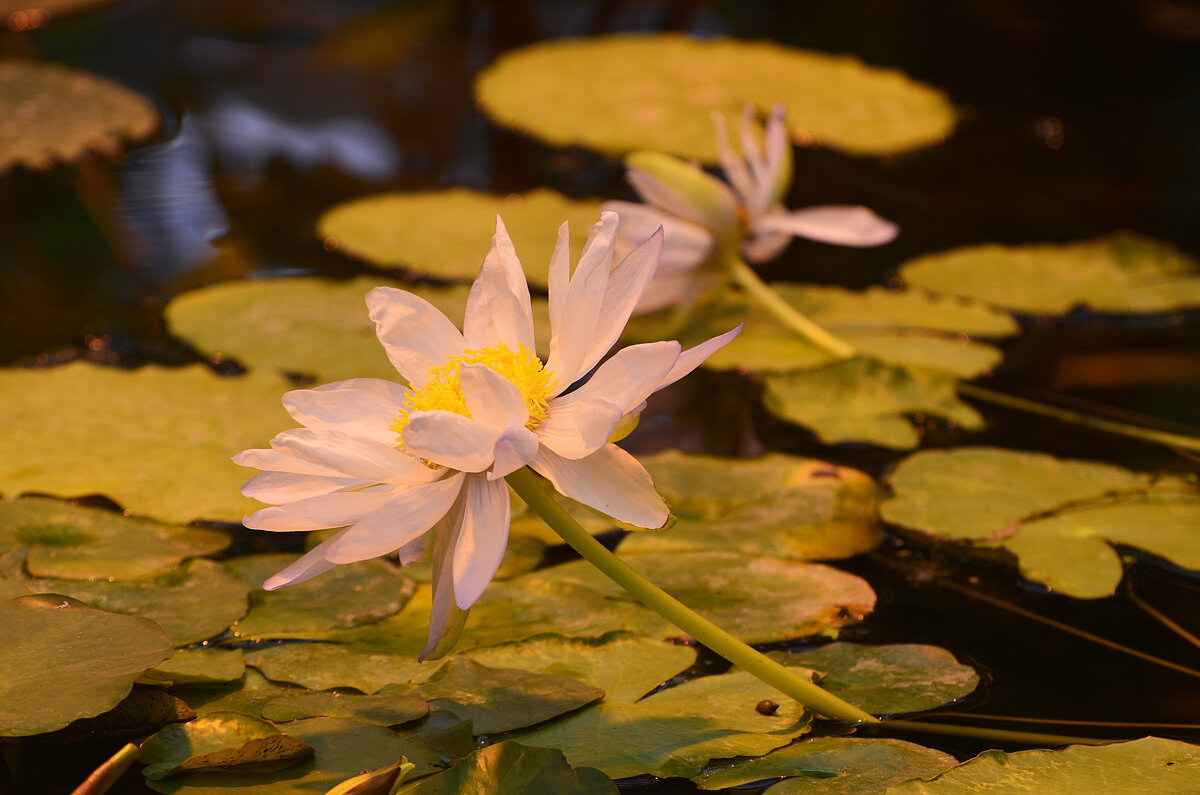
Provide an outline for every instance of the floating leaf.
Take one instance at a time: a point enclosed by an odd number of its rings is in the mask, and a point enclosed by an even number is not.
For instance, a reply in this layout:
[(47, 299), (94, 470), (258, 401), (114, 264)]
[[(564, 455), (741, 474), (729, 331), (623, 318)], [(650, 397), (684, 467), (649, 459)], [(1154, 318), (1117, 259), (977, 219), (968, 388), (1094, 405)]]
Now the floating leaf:
[(315, 717), (347, 718), (387, 726), (396, 726), (421, 719), (429, 713), (429, 705), (424, 698), (398, 693), (384, 693), (373, 695), (363, 695), (339, 693), (304, 693), (275, 698), (264, 704), (261, 711), (262, 717), (275, 722), (282, 722)]
[(765, 376), (764, 406), (775, 416), (811, 428), (824, 443), (864, 442), (894, 449), (909, 449), (918, 446), (920, 437), (907, 416), (920, 413), (945, 417), (947, 421), (970, 430), (983, 428), (983, 419), (972, 407), (957, 398), (954, 378), (947, 375), (906, 368), (891, 367), (869, 359), (855, 358), (812, 370)]
[(742, 671), (694, 679), (654, 694), (634, 704), (605, 702), (520, 736), (521, 743), (561, 749), (573, 766), (587, 765), (598, 768), (614, 779), (648, 772), (658, 776), (695, 776), (710, 759), (762, 754), (786, 744), (809, 729), (809, 714), (797, 703), (787, 699), (773, 715), (761, 714), (755, 707), (763, 699), (778, 698), (778, 691)]
[(6, 643), (0, 644), (0, 725), (0, 736), (23, 736), (45, 733), (62, 728), (78, 718), (95, 716), (114, 707), (129, 693), (135, 680), (148, 668), (171, 656), (171, 642), (159, 628), (146, 619), (105, 612), (62, 595), (33, 595), (0, 602), (0, 625), (5, 628)]
[(1106, 464), (1055, 458), (1046, 454), (982, 447), (917, 453), (900, 464), (888, 479), (895, 495), (882, 504), (881, 513), (887, 521), (943, 537), (1006, 548), (1017, 556), (1024, 576), (1081, 599), (1111, 595), (1121, 580), (1122, 568), (1112, 542), (1137, 547), (1192, 569), (1200, 569), (1200, 542), (1193, 531), (1200, 519), (1200, 499), (1188, 483), (1172, 478), (1157, 478)]
[[(654, 583), (728, 632), (749, 643), (765, 643), (804, 636), (852, 623), (874, 608), (875, 594), (863, 579), (823, 565), (771, 557), (757, 557), (726, 550), (698, 550), (621, 556), (635, 568), (648, 574)], [(515, 584), (535, 578), (578, 583), (606, 594), (615, 600), (631, 598), (590, 564), (580, 560), (545, 569), (510, 582)]]
[(274, 638), (308, 637), (310, 633), (345, 628), (374, 622), (398, 612), (416, 591), (416, 582), (391, 563), (378, 558), (336, 567), (323, 575), (303, 583), (270, 592), (263, 591), (258, 587), (266, 578), (295, 561), (295, 556), (287, 554), (269, 554), (241, 557), (227, 563), (253, 588), (250, 611), (232, 629), (238, 637), (259, 639)]
[[(296, 683), (315, 690), (349, 687), (367, 693), (374, 693), (390, 684), (407, 682), (429, 672), (431, 665), (422, 666), (417, 660), (417, 653), (391, 653), (362, 647), (323, 643), (296, 643), (248, 650), (246, 656), (248, 665), (258, 669), (269, 679), (280, 682)], [(424, 634), (420, 636), (423, 647)]]
[(853, 739), (837, 737), (818, 737), (801, 741), (776, 750), (764, 757), (738, 761), (709, 768), (692, 779), (703, 790), (713, 790), (727, 788), (778, 777), (789, 777), (769, 788), (770, 795), (794, 795), (813, 792), (823, 795), (879, 795), (889, 787), (914, 778), (929, 778), (957, 763), (954, 757), (936, 750), (894, 739)]
[(493, 734), (534, 725), (579, 708), (603, 697), (605, 691), (570, 678), (553, 674), (539, 674), (521, 670), (492, 668), (466, 658), (452, 658), (446, 662), (430, 677), (415, 685), (396, 687), (395, 691), (429, 700), (431, 706), (447, 711), (463, 720), (472, 720), (475, 732), (479, 734)]
[(216, 711), (236, 711), (258, 716), (263, 704), (275, 698), (306, 692), (304, 688), (271, 682), (258, 671), (252, 668), (247, 668), (241, 680), (219, 688), (209, 686), (199, 687), (176, 687), (171, 690), (201, 715)]
[(737, 119), (744, 102), (752, 102), (764, 116), (777, 100), (788, 104), (793, 138), (819, 142), (852, 154), (894, 152), (939, 143), (955, 125), (956, 114), (945, 95), (894, 70), (871, 67), (854, 58), (788, 48), (774, 43), (718, 39), (700, 40), (677, 34), (619, 35), (544, 42), (506, 53), (476, 78), (476, 101), (492, 118), (558, 146), (579, 144), (617, 155), (636, 149), (653, 149), (715, 164), (717, 155), (711, 115), (714, 110)]
[(135, 687), (116, 707), (95, 717), (81, 719), (74, 722), (65, 732), (73, 736), (118, 733), (131, 736), (152, 734), (168, 724), (192, 720), (197, 715), (185, 702), (161, 690)]
[(11, 496), (30, 491), (66, 496), (106, 494), (131, 512), (179, 522), (201, 518), (236, 521), (262, 505), (240, 495), (240, 487), (253, 472), (232, 463), (229, 457), (246, 448), (261, 447), (276, 433), (294, 424), (280, 405), (280, 396), (290, 388), (284, 380), (270, 374), (250, 374), (235, 378), (220, 378), (201, 365), (176, 368), (149, 366), (130, 371), (78, 362), (52, 368), (0, 370), (0, 409), (7, 420), (7, 430), (0, 438), (0, 490)]
[(525, 795), (529, 793), (553, 793), (557, 795), (616, 795), (618, 790), (610, 779), (594, 768), (571, 769), (561, 751), (528, 747), (513, 741), (507, 741), (480, 749), (448, 770), (404, 789), (401, 795)]
[(189, 723), (167, 726), (142, 744), (138, 760), (147, 765), (142, 774), (154, 781), (182, 772), (210, 770), (222, 771), (251, 770), (272, 771), (282, 769), (314, 755), (313, 748), (299, 739), (282, 733), (271, 723), (237, 712), (212, 712)]
[(667, 532), (631, 534), (621, 541), (621, 552), (628, 555), (672, 550), (721, 549), (810, 560), (847, 558), (874, 548), (883, 539), (874, 517), (878, 491), (873, 480), (860, 471), (778, 453), (751, 459), (719, 458), (670, 451), (641, 459), (678, 520)]
[(147, 671), (141, 681), (167, 686), (183, 686), (188, 687), (221, 686), (241, 679), (245, 672), (244, 654), (241, 649), (219, 649), (208, 647), (193, 649), (177, 649), (172, 658)]
[(17, 165), (46, 170), (57, 162), (78, 160), (90, 151), (110, 155), (118, 153), (123, 142), (140, 140), (150, 135), (158, 127), (158, 116), (152, 105), (139, 95), (100, 76), (55, 65), (8, 60), (0, 64), (0, 106), (6, 109), (0, 121), (0, 172)]
[(595, 640), (573, 639), (549, 635), (514, 643), (469, 650), (463, 656), (495, 668), (513, 668), (568, 677), (601, 688), (607, 702), (634, 702), (661, 684), (694, 664), (696, 657), (696, 648), (651, 638), (621, 634)]
[(1036, 749), (1011, 753), (989, 750), (926, 781), (914, 780), (899, 784), (888, 790), (889, 795), (936, 795), (969, 791), (1071, 793), (1200, 793), (1200, 749), (1188, 743), (1147, 736), (1139, 740), (1096, 746), (1072, 746), (1059, 750)]
[(172, 571), (184, 558), (214, 554), (228, 546), (230, 539), (227, 533), (212, 529), (171, 525), (129, 517), (110, 511), (73, 505), (59, 500), (30, 497), (16, 500), (0, 500), (0, 553), (14, 548), (29, 547), (26, 570), (34, 576), (74, 579), (106, 579), (129, 580), (148, 578)]
[(577, 261), (589, 229), (598, 221), (601, 201), (572, 201), (547, 188), (503, 197), (462, 188), (444, 190), (377, 195), (351, 201), (329, 209), (317, 223), (320, 236), (334, 240), (340, 249), (381, 268), (402, 267), (415, 274), (446, 280), (471, 280), (477, 274), (490, 247), (497, 213), (503, 217), (531, 285), (545, 288), (547, 270), (559, 225), (568, 220), (572, 233), (571, 262)]
[(993, 244), (966, 247), (916, 258), (901, 266), (900, 274), (907, 283), (939, 293), (971, 297), (1013, 310), (1034, 314), (1062, 314), (1081, 304), (1099, 312), (1138, 313), (1171, 312), (1200, 305), (1200, 264), (1169, 244), (1126, 232), (1082, 242), (1009, 247)]
[(193, 559), (176, 571), (153, 579), (127, 582), (87, 581), (56, 579), (33, 579), (26, 581), (25, 587), (34, 593), (63, 593), (109, 611), (140, 616), (154, 622), (162, 628), (176, 645), (184, 645), (209, 639), (220, 634), (245, 613), (248, 590), (242, 581), (219, 563), (204, 559)]

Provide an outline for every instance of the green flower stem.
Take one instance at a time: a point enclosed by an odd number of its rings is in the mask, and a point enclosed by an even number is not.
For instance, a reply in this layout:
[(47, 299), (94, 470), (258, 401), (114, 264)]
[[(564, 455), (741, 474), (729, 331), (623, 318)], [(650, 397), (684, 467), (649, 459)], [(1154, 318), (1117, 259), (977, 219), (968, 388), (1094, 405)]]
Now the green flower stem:
[(914, 732), (969, 737), (1030, 745), (1049, 746), (1074, 744), (1093, 745), (1100, 745), (1120, 741), (1115, 739), (1103, 739), (1031, 732), (1005, 730), (968, 726), (936, 723), (927, 721), (888, 719), (881, 722), (880, 727)]
[(749, 673), (798, 701), (811, 710), (827, 717), (853, 723), (879, 724), (877, 718), (829, 693), (754, 649), (700, 616), (642, 576), (598, 542), (555, 501), (545, 483), (529, 468), (522, 468), (506, 477), (509, 485), (550, 527), (582, 556), (632, 595), (702, 644)]
[(130, 766), (137, 757), (139, 750), (137, 745), (130, 743), (124, 746), (98, 768), (81, 784), (73, 791), (71, 795), (101, 795), (110, 789)]
[(768, 285), (737, 255), (725, 258), (725, 264), (732, 280), (781, 323), (823, 350), (840, 359), (849, 359), (857, 354), (854, 348), (802, 314), (782, 298)]

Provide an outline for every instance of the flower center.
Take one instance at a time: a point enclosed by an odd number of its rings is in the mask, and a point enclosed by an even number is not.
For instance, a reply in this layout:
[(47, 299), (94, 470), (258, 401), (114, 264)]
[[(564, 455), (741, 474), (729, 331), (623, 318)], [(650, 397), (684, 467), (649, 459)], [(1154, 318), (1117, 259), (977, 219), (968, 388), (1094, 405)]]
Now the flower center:
[(556, 384), (553, 374), (547, 371), (539, 358), (522, 344), (514, 351), (501, 344), (496, 347), (468, 350), (459, 355), (449, 355), (445, 363), (433, 366), (428, 372), (425, 384), (419, 389), (409, 388), (395, 421), (389, 427), (396, 432), (398, 446), (404, 448), (403, 433), (408, 424), (411, 413), (415, 411), (443, 410), (471, 417), (462, 392), (459, 371), (461, 365), (483, 365), (504, 376), (518, 387), (530, 416), (525, 426), (532, 430), (545, 418), (548, 410), (548, 400)]

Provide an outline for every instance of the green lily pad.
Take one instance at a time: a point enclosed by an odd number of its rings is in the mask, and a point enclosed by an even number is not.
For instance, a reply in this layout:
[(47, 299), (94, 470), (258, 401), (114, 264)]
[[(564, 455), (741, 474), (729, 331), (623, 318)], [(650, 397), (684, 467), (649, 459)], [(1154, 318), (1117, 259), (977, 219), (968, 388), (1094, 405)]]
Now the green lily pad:
[(826, 690), (875, 715), (891, 715), (925, 710), (953, 702), (971, 693), (979, 683), (978, 675), (972, 666), (960, 664), (949, 651), (935, 646), (912, 644), (873, 646), (839, 642), (806, 652), (773, 654), (777, 659), (787, 665), (804, 667), (819, 672), (817, 682)]
[(739, 459), (703, 456), (670, 451), (641, 459), (678, 520), (667, 532), (631, 534), (621, 541), (621, 552), (628, 555), (676, 550), (720, 549), (809, 560), (847, 558), (873, 549), (883, 539), (874, 515), (879, 492), (873, 480), (860, 471), (778, 453), (751, 459)]
[(61, 595), (35, 595), (20, 597), (0, 603), (0, 626), (5, 627), (6, 642), (0, 645), (0, 669), (6, 673), (0, 679), (0, 736), (27, 736), (58, 730), (78, 718), (95, 716), (116, 706), (130, 691), (141, 672), (171, 656), (171, 641), (157, 626), (145, 619), (106, 612)]
[(914, 780), (899, 784), (888, 790), (889, 795), (936, 795), (971, 791), (1006, 792), (1117, 793), (1175, 793), (1185, 795), (1200, 793), (1200, 748), (1187, 743), (1147, 736), (1138, 740), (1098, 746), (1072, 746), (1059, 750), (1036, 749), (1011, 753), (989, 750), (926, 781)]
[(250, 596), (250, 611), (232, 628), (237, 637), (258, 639), (307, 637), (313, 632), (345, 628), (374, 622), (398, 612), (416, 591), (417, 583), (394, 565), (379, 558), (336, 567), (325, 574), (309, 581), (270, 592), (262, 591), (258, 586), (267, 578), (294, 561), (295, 556), (287, 554), (264, 554), (231, 559), (228, 563), (253, 589)]
[(120, 153), (123, 143), (147, 138), (158, 127), (158, 115), (153, 106), (139, 95), (100, 76), (51, 64), (8, 60), (0, 64), (0, 107), (7, 109), (0, 121), (0, 172), (18, 165), (38, 169), (48, 169), (57, 162), (78, 160), (89, 152), (110, 155)]
[(417, 684), (390, 688), (384, 692), (400, 692), (428, 700), (431, 706), (447, 711), (464, 720), (472, 720), (477, 734), (493, 734), (538, 724), (603, 698), (605, 691), (571, 678), (554, 674), (540, 674), (522, 670), (492, 668), (467, 658), (450, 658), (430, 677)]
[(497, 213), (504, 219), (530, 284), (544, 289), (558, 227), (567, 220), (572, 231), (571, 262), (577, 261), (589, 229), (598, 221), (601, 201), (571, 201), (554, 191), (542, 188), (525, 193), (498, 196), (461, 188), (443, 190), (379, 195), (351, 201), (329, 209), (318, 222), (318, 234), (345, 252), (381, 268), (404, 267), (409, 273), (445, 280), (471, 280), (476, 276), (491, 245)]
[(1200, 498), (1186, 481), (1140, 473), (1105, 464), (1057, 458), (1044, 454), (983, 447), (917, 453), (900, 464), (889, 478), (895, 496), (882, 503), (881, 514), (887, 521), (949, 539), (1003, 547), (1016, 555), (1024, 576), (1079, 598), (1099, 598), (1113, 593), (1122, 576), (1122, 567), (1113, 543), (1134, 546), (1190, 569), (1200, 569), (1200, 542), (1193, 531), (1200, 519)]
[(761, 714), (755, 707), (763, 699), (778, 698), (778, 691), (742, 671), (695, 679), (651, 695), (636, 703), (604, 702), (518, 737), (523, 744), (561, 749), (573, 766), (587, 765), (598, 768), (614, 779), (646, 773), (661, 776), (696, 776), (710, 759), (740, 756), (758, 756), (789, 743), (809, 729), (810, 716), (799, 703), (786, 700), (774, 714)]
[(243, 651), (239, 649), (219, 649), (206, 647), (194, 649), (177, 649), (172, 658), (147, 671), (140, 681), (169, 686), (198, 687), (219, 687), (241, 679), (246, 670)]
[(160, 780), (178, 773), (203, 770), (232, 771), (251, 769), (269, 771), (282, 769), (314, 755), (314, 749), (303, 741), (281, 732), (272, 723), (237, 712), (213, 712), (186, 724), (174, 724), (166, 727), (143, 743), (138, 758), (147, 765), (142, 774), (153, 780)]
[(166, 524), (124, 516), (110, 511), (73, 505), (59, 500), (30, 497), (16, 500), (0, 500), (0, 553), (16, 548), (28, 547), (26, 568), (33, 576), (72, 579), (106, 579), (129, 580), (148, 578), (171, 571), (185, 558), (213, 554), (226, 548), (230, 541), (229, 534), (219, 530)]
[(594, 768), (571, 768), (561, 752), (549, 749), (527, 747), (514, 741), (507, 741), (480, 749), (448, 770), (403, 789), (399, 795), (525, 795), (529, 793), (553, 793), (557, 795), (616, 795), (618, 790), (609, 778)]
[(171, 690), (200, 715), (216, 711), (235, 711), (259, 717), (262, 705), (275, 698), (307, 692), (305, 688), (270, 681), (255, 668), (247, 668), (240, 680), (221, 687), (175, 687)]
[[(540, 516), (530, 510), (515, 494), (510, 492), (512, 500), (512, 518), (510, 526), (510, 535), (523, 536), (540, 541), (545, 545), (556, 545), (564, 543), (562, 538), (550, 528)], [(606, 516), (591, 508), (568, 498), (555, 491), (552, 495), (553, 499), (590, 533), (597, 534), (616, 529), (619, 525), (610, 517)]]
[(718, 158), (710, 113), (716, 110), (736, 119), (744, 103), (752, 102), (764, 116), (777, 100), (789, 105), (792, 136), (801, 141), (823, 143), (854, 155), (894, 152), (940, 143), (956, 124), (956, 113), (945, 95), (896, 71), (867, 66), (855, 58), (795, 49), (764, 41), (749, 42), (732, 39), (695, 39), (680, 34), (610, 35), (585, 39), (549, 41), (507, 52), (476, 77), (475, 100), (491, 118), (557, 146), (581, 144), (616, 156), (635, 149), (652, 149), (715, 164)]
[(939, 751), (895, 739), (854, 739), (835, 737), (819, 737), (804, 740), (774, 751), (764, 757), (725, 763), (707, 769), (692, 779), (701, 789), (715, 790), (778, 777), (788, 777), (769, 788), (770, 795), (795, 795), (799, 793), (820, 793), (824, 795), (878, 795), (890, 787), (913, 778), (929, 778), (956, 764), (955, 758)]
[[(543, 561), (547, 544), (541, 537), (545, 533), (531, 534), (526, 532), (523, 526), (519, 531), (511, 528), (501, 563), (494, 576), (493, 580), (505, 580), (533, 570)], [(431, 560), (427, 559), (409, 564), (403, 568), (404, 573), (418, 582), (431, 583), (433, 574), (433, 565)], [(534, 516), (528, 523), (542, 520)], [(546, 533), (553, 535), (553, 531), (547, 528)]]
[(341, 693), (304, 693), (275, 698), (264, 704), (261, 710), (262, 717), (275, 722), (283, 722), (315, 717), (347, 718), (387, 726), (397, 726), (424, 718), (429, 712), (429, 705), (424, 698), (397, 693), (384, 693), (372, 695), (364, 695)]
[(573, 639), (549, 635), (514, 643), (469, 650), (463, 656), (494, 668), (513, 668), (568, 677), (602, 689), (607, 702), (634, 702), (667, 680), (693, 665), (697, 656), (695, 648), (651, 638), (624, 634), (614, 634), (597, 640)]
[(218, 377), (202, 365), (174, 368), (147, 366), (131, 371), (77, 362), (54, 368), (0, 370), (0, 409), (7, 420), (7, 431), (0, 436), (0, 491), (12, 496), (28, 491), (69, 497), (104, 493), (133, 513), (181, 523), (199, 518), (236, 521), (262, 505), (240, 495), (240, 487), (253, 472), (231, 462), (230, 457), (244, 449), (264, 446), (273, 435), (294, 424), (281, 407), (280, 396), (291, 387), (285, 380), (270, 374), (249, 374), (234, 378)]
[(242, 580), (227, 570), (222, 564), (204, 559), (192, 559), (174, 572), (151, 579), (126, 582), (88, 581), (57, 579), (30, 579), (25, 582), (25, 588), (38, 593), (63, 593), (108, 611), (139, 616), (153, 621), (163, 629), (176, 645), (184, 645), (209, 639), (222, 633), (245, 613), (248, 590)]
[(1028, 245), (1011, 247), (992, 244), (966, 247), (920, 257), (901, 265), (900, 273), (905, 282), (934, 292), (976, 298), (1001, 307), (1032, 314), (1062, 314), (1079, 305), (1101, 312), (1136, 313), (1172, 312), (1200, 305), (1200, 264), (1169, 244), (1129, 233), (1120, 233), (1091, 240), (1067, 244)]
[[(323, 643), (294, 643), (248, 650), (246, 654), (247, 664), (261, 671), (268, 679), (278, 682), (295, 683), (314, 690), (326, 690), (336, 688), (352, 688), (368, 694), (374, 693), (391, 684), (408, 682), (428, 673), (433, 664), (423, 665), (416, 660), (419, 651), (411, 653), (395, 653), (358, 646)], [(424, 633), (420, 636), (422, 649), (424, 644)]]
[[(858, 621), (875, 606), (875, 594), (863, 579), (827, 566), (774, 557), (752, 556), (732, 551), (711, 549), (620, 556), (660, 587), (725, 630), (748, 643), (766, 643), (814, 634)], [(518, 583), (536, 578), (578, 583), (608, 595), (613, 599), (632, 599), (588, 562), (580, 560), (556, 566), (509, 582)]]
[(775, 416), (811, 429), (823, 443), (864, 442), (894, 449), (911, 449), (920, 443), (920, 435), (908, 417), (917, 414), (935, 415), (968, 430), (983, 428), (983, 419), (971, 406), (958, 399), (955, 389), (955, 378), (945, 374), (885, 365), (876, 361), (859, 357), (831, 364), (818, 369), (764, 376), (764, 406)]

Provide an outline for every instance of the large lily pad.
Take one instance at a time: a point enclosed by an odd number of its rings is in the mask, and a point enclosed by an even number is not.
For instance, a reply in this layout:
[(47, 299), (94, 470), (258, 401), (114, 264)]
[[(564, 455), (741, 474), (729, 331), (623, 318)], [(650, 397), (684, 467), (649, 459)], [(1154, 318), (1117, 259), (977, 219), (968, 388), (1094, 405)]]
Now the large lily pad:
[(421, 719), (429, 713), (429, 704), (425, 699), (400, 693), (365, 695), (342, 693), (302, 693), (274, 698), (264, 704), (261, 710), (262, 717), (275, 722), (283, 722), (315, 717), (347, 718), (387, 726), (397, 726)]
[(895, 495), (882, 504), (881, 513), (887, 521), (950, 539), (1004, 547), (1016, 555), (1024, 575), (1075, 597), (1094, 598), (1110, 595), (1121, 581), (1122, 567), (1113, 542), (1140, 548), (1190, 569), (1200, 569), (1200, 541), (1193, 530), (1200, 521), (1200, 499), (1189, 484), (1174, 478), (1159, 478), (1109, 465), (996, 448), (962, 448), (918, 453), (900, 464), (889, 479)]
[(854, 739), (835, 737), (818, 737), (794, 743), (760, 758), (741, 760), (708, 768), (692, 780), (703, 790), (716, 790), (779, 777), (788, 777), (769, 788), (770, 795), (795, 795), (799, 793), (819, 793), (823, 795), (880, 795), (889, 787), (914, 778), (929, 778), (956, 764), (955, 758), (939, 751), (895, 739)]
[(773, 43), (717, 39), (699, 40), (676, 34), (612, 35), (587, 39), (547, 41), (506, 53), (477, 77), (475, 92), (478, 103), (492, 118), (558, 146), (579, 144), (617, 155), (636, 149), (654, 149), (714, 164), (718, 159), (710, 114), (715, 110), (735, 118), (747, 101), (765, 114), (777, 100), (789, 105), (792, 135), (807, 142), (820, 142), (853, 154), (893, 152), (939, 143), (952, 130), (957, 116), (945, 95), (896, 71), (870, 67), (854, 58), (788, 48)]
[(152, 105), (139, 95), (100, 76), (51, 64), (25, 62), (9, 60), (0, 64), (0, 106), (6, 110), (0, 117), (0, 172), (19, 165), (37, 169), (49, 168), (57, 162), (77, 160), (87, 153), (117, 154), (125, 141), (137, 141), (150, 135), (158, 127), (158, 115)]
[(401, 790), (403, 795), (525, 795), (529, 793), (553, 793), (557, 795), (617, 795), (618, 790), (611, 780), (594, 768), (571, 769), (561, 751), (528, 747), (513, 741), (506, 741), (479, 750), (446, 771)]
[(649, 773), (660, 776), (695, 776), (710, 759), (745, 755), (758, 756), (789, 743), (792, 739), (808, 731), (810, 716), (797, 702), (786, 700), (774, 714), (764, 714), (755, 708), (760, 701), (779, 697), (776, 690), (742, 671), (699, 678), (659, 692), (636, 703), (605, 702), (519, 737), (521, 743), (561, 749), (573, 766), (586, 765), (599, 768), (613, 778)]
[(1099, 312), (1138, 313), (1170, 312), (1200, 305), (1200, 264), (1168, 244), (1125, 232), (1078, 243), (1011, 246), (991, 244), (966, 247), (917, 258), (901, 265), (900, 274), (908, 283), (939, 293), (972, 297), (1012, 310), (1035, 314), (1062, 314), (1081, 304)]
[(146, 672), (141, 681), (170, 686), (199, 687), (219, 687), (240, 680), (246, 672), (243, 650), (239, 649), (220, 649), (209, 647), (191, 649), (177, 649), (173, 657)]
[(0, 553), (16, 548), (28, 547), (26, 569), (34, 576), (73, 579), (133, 580), (161, 575), (173, 569), (185, 558), (217, 553), (229, 545), (229, 534), (219, 530), (166, 524), (129, 517), (110, 511), (73, 505), (59, 500), (31, 497), (22, 499), (0, 501)]
[(168, 725), (143, 743), (137, 758), (147, 766), (142, 772), (148, 779), (159, 780), (181, 772), (210, 770), (219, 771), (255, 770), (266, 771), (282, 769), (314, 755), (313, 748), (301, 740), (281, 732), (271, 723), (237, 712), (212, 712), (189, 723)]
[[(774, 557), (752, 556), (732, 551), (711, 549), (621, 556), (631, 565), (648, 576), (657, 585), (728, 632), (749, 643), (765, 643), (814, 634), (858, 621), (875, 606), (875, 594), (863, 579), (827, 566)], [(537, 578), (577, 583), (609, 595), (614, 599), (633, 599), (589, 563), (581, 560), (542, 570), (510, 582), (515, 584)]]
[(273, 435), (294, 424), (281, 407), (280, 396), (290, 388), (285, 380), (270, 374), (250, 374), (235, 378), (220, 378), (201, 365), (176, 368), (149, 366), (130, 371), (79, 362), (53, 368), (0, 370), (0, 407), (7, 421), (7, 431), (0, 436), (0, 490), (12, 497), (23, 492), (38, 492), (70, 497), (92, 494), (106, 494), (132, 513), (178, 522), (200, 519), (236, 520), (262, 505), (240, 495), (240, 486), (253, 473), (232, 463), (229, 457), (246, 448), (263, 447)]
[(557, 228), (568, 220), (572, 231), (572, 262), (577, 261), (589, 228), (598, 221), (601, 201), (572, 201), (549, 189), (537, 189), (526, 193), (498, 196), (461, 188), (444, 190), (380, 195), (350, 201), (328, 210), (317, 223), (320, 236), (334, 240), (340, 249), (381, 268), (403, 267), (412, 273), (447, 280), (473, 280), (490, 248), (497, 213), (501, 216), (511, 235), (530, 284), (544, 288)]
[(240, 680), (219, 688), (210, 686), (172, 688), (172, 692), (181, 698), (200, 715), (216, 711), (239, 711), (259, 717), (262, 705), (275, 698), (307, 692), (304, 688), (270, 681), (254, 668), (247, 668)]
[(171, 640), (155, 625), (146, 619), (106, 612), (61, 595), (32, 595), (0, 602), (0, 625), (5, 628), (6, 643), (0, 644), (0, 725), (0, 736), (26, 736), (58, 730), (78, 718), (95, 716), (116, 706), (130, 691), (135, 680), (148, 668), (171, 656)]
[(417, 653), (393, 653), (361, 647), (324, 643), (295, 643), (248, 650), (246, 654), (247, 664), (259, 670), (269, 679), (277, 682), (294, 683), (315, 690), (324, 690), (336, 688), (353, 688), (367, 694), (374, 693), (391, 684), (408, 682), (428, 673), (431, 664), (423, 665), (417, 661)]
[(936, 795), (974, 791), (1003, 792), (1122, 793), (1173, 793), (1184, 795), (1200, 794), (1200, 748), (1191, 744), (1153, 737), (1099, 746), (1072, 746), (1059, 750), (1037, 749), (1012, 753), (990, 750), (927, 781), (913, 780), (888, 789), (889, 795)]
[(765, 376), (764, 406), (775, 416), (811, 428), (824, 443), (864, 442), (894, 449), (911, 449), (920, 443), (920, 435), (909, 419), (909, 415), (933, 415), (971, 431), (982, 428), (983, 420), (977, 411), (957, 397), (954, 378), (946, 374), (885, 365), (874, 360), (858, 357), (811, 370)]
[(737, 459), (694, 455), (670, 451), (641, 459), (678, 520), (667, 532), (632, 534), (621, 541), (622, 554), (713, 548), (810, 560), (846, 558), (872, 549), (883, 539), (874, 517), (878, 491), (873, 479), (858, 470), (776, 453), (753, 459)]

